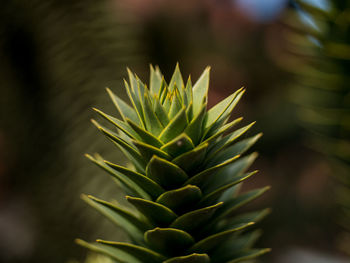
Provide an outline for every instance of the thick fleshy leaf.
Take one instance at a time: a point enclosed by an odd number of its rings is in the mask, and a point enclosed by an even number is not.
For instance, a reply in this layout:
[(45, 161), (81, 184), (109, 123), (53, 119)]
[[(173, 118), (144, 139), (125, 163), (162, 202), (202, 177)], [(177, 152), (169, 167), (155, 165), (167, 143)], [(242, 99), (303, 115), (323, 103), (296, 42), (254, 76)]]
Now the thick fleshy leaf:
[(153, 180), (166, 189), (171, 189), (178, 186), (182, 185), (188, 178), (187, 174), (179, 167), (175, 164), (157, 156), (153, 156), (147, 166), (146, 171), (146, 175)]
[(146, 163), (154, 156), (158, 156), (162, 158), (169, 159), (172, 157), (165, 152), (149, 144), (148, 144), (138, 141), (133, 140), (132, 143), (136, 146), (143, 158)]
[(208, 111), (205, 118), (204, 123), (204, 129), (207, 130), (216, 122), (217, 122), (220, 117), (222, 117), (225, 112), (229, 109), (231, 105), (238, 102), (237, 97), (239, 100), (240, 96), (236, 96), (242, 92), (244, 92), (243, 88), (241, 88), (231, 95), (217, 104)]
[(212, 217), (216, 210), (224, 204), (221, 202), (214, 205), (189, 212), (183, 215), (178, 217), (170, 226), (170, 227), (183, 230), (190, 233), (194, 230), (199, 228), (206, 224)]
[(178, 112), (178, 113), (169, 123), (164, 129), (158, 137), (162, 142), (167, 142), (173, 139), (183, 132), (183, 131), (187, 125), (187, 117), (185, 111), (185, 107)]
[[(216, 217), (215, 221), (222, 219), (227, 216), (230, 216), (231, 213), (236, 210), (240, 207), (253, 200), (265, 193), (266, 191), (270, 189), (270, 187), (268, 186), (263, 188), (255, 190), (250, 191), (241, 195), (237, 197), (234, 197), (224, 203), (224, 204), (221, 208), (217, 210)], [(216, 222), (211, 222), (213, 224)]]
[(235, 161), (241, 156), (239, 155), (237, 155), (228, 160), (224, 162), (214, 166), (202, 171), (199, 173), (195, 175), (186, 181), (185, 184), (191, 184), (196, 185), (200, 187), (202, 187), (207, 183), (208, 179), (209, 178), (213, 176), (217, 173), (222, 169), (227, 166), (231, 164)]
[(271, 251), (271, 249), (253, 249), (255, 250), (243, 251), (242, 251), (233, 256), (233, 259), (226, 262), (229, 263), (234, 263), (241, 262), (256, 258), (257, 257), (267, 253)]
[[(193, 90), (192, 86), (191, 77), (189, 76), (186, 84), (185, 91), (186, 100), (188, 104), (186, 105), (188, 106), (192, 103), (193, 99), (193, 93), (192, 95)], [(189, 119), (190, 121), (190, 118)]]
[(206, 194), (212, 191), (214, 191), (228, 184), (232, 183), (238, 176), (243, 175), (243, 173), (247, 171), (250, 166), (254, 161), (257, 157), (258, 155), (257, 153), (253, 153), (249, 155), (242, 158), (240, 158), (235, 162), (233, 162), (228, 165), (227, 165), (222, 169), (220, 171), (215, 177), (211, 177), (206, 180), (206, 184), (202, 187)]
[(127, 253), (126, 253), (119, 249), (108, 246), (103, 244), (95, 243), (89, 243), (84, 241), (80, 239), (76, 239), (75, 242), (79, 245), (87, 248), (92, 251), (106, 255), (110, 257), (118, 263), (143, 263), (143, 262), (132, 256)]
[(193, 113), (195, 117), (199, 112), (203, 104), (207, 103), (207, 98), (209, 83), (209, 79), (210, 67), (207, 67), (202, 74), (193, 87)]
[(195, 145), (197, 145), (199, 142), (201, 138), (202, 132), (202, 124), (206, 111), (206, 104), (205, 104), (197, 115), (197, 116), (192, 119), (192, 120), (186, 128), (184, 132), (189, 136)]
[(190, 137), (189, 137), (184, 133), (181, 134), (169, 142), (161, 147), (161, 151), (162, 150), (166, 152), (173, 157), (176, 157), (180, 155), (193, 149), (194, 149), (194, 145)]
[(151, 104), (149, 96), (146, 93), (143, 98), (143, 107), (145, 119), (146, 126), (148, 131), (149, 131), (156, 136), (157, 136), (162, 132), (163, 128), (164, 128), (154, 111)]
[(136, 139), (141, 139), (139, 135), (128, 125), (122, 121), (107, 114), (95, 108), (92, 109), (97, 112), (99, 114), (104, 118), (114, 125), (120, 130), (130, 137)]
[(257, 173), (257, 171), (255, 171), (250, 173), (235, 177), (230, 181), (232, 182), (228, 182), (222, 186), (212, 191), (208, 191), (205, 196), (204, 195), (201, 201), (202, 204), (209, 204), (213, 202), (216, 202), (222, 194), (224, 192), (228, 189), (242, 182)]
[(205, 143), (197, 147), (192, 150), (181, 155), (172, 160), (172, 162), (180, 167), (186, 172), (190, 172), (198, 168), (198, 167), (202, 162), (204, 160), (205, 156), (208, 146), (209, 145)]
[(211, 147), (210, 148), (208, 155), (206, 159), (207, 160), (209, 161), (224, 149), (230, 146), (235, 143), (237, 139), (250, 129), (255, 123), (254, 121), (253, 123), (241, 128), (226, 136), (219, 140)]
[(92, 123), (104, 134), (117, 145), (126, 156), (133, 161), (134, 165), (140, 170), (144, 170), (146, 163), (140, 154), (134, 147), (134, 146), (130, 144), (126, 141), (122, 139), (119, 135), (102, 126), (98, 123), (92, 119)]
[(154, 251), (144, 247), (136, 245), (123, 242), (117, 242), (101, 240), (97, 240), (97, 242), (115, 248), (119, 249), (127, 254), (132, 256), (140, 260), (144, 263), (162, 263), (162, 262), (167, 259), (162, 255)]
[(148, 245), (153, 249), (160, 252), (160, 253), (164, 253), (168, 255), (178, 255), (182, 253), (194, 244), (194, 240), (192, 236), (186, 232), (178, 229), (170, 228), (158, 228), (150, 230), (145, 233), (145, 240)]
[(177, 217), (177, 216), (173, 211), (161, 204), (147, 200), (144, 199), (127, 196), (126, 199), (134, 206), (145, 216), (152, 222), (156, 225), (161, 226), (167, 226), (173, 222)]
[(162, 80), (162, 76), (159, 71), (160, 70), (154, 70), (153, 66), (151, 64), (150, 66), (150, 92), (153, 94), (158, 94), (161, 87)]
[(201, 190), (197, 186), (191, 185), (185, 185), (187, 186), (166, 192), (159, 196), (156, 202), (160, 203), (176, 212), (178, 211), (182, 211), (189, 208), (193, 206), (199, 202), (202, 196)]
[(162, 146), (163, 144), (160, 140), (151, 133), (140, 127), (136, 124), (131, 121), (132, 120), (127, 119), (127, 122), (130, 127), (135, 131), (142, 142), (146, 143), (158, 148)]
[(140, 120), (135, 110), (126, 103), (116, 95), (109, 89), (107, 87), (107, 91), (112, 100), (114, 104), (118, 110), (124, 121), (128, 118), (132, 120), (134, 122), (140, 125)]
[(170, 121), (166, 112), (164, 108), (161, 104), (159, 100), (155, 98), (154, 101), (154, 111), (157, 117), (161, 123), (163, 127), (166, 127)]
[(129, 169), (107, 161), (104, 161), (107, 165), (111, 167), (117, 171), (123, 174), (128, 178), (138, 185), (138, 186), (146, 191), (153, 199), (158, 197), (160, 195), (166, 191), (162, 188), (162, 187), (152, 180), (144, 175), (140, 173), (133, 171)]
[(253, 137), (248, 138), (238, 142), (228, 147), (226, 147), (215, 156), (213, 156), (212, 161), (212, 163), (218, 163), (223, 161), (226, 160), (232, 156), (239, 154), (241, 155), (242, 154), (248, 150), (252, 145), (256, 143), (256, 141), (262, 136), (261, 132), (260, 134), (258, 134)]
[(144, 243), (143, 242), (143, 233), (153, 227), (150, 224), (144, 220), (142, 220), (132, 213), (122, 208), (111, 203), (97, 198), (90, 195), (82, 195), (81, 198), (88, 204), (100, 212), (112, 222), (118, 226), (123, 228), (132, 240), (140, 244)]
[(246, 228), (254, 224), (255, 223), (251, 222), (250, 223), (238, 225), (234, 228), (220, 233), (214, 234), (201, 240), (195, 244), (191, 247), (190, 252), (202, 253), (206, 253), (211, 251), (212, 250), (216, 247), (220, 246), (221, 243), (229, 238), (236, 233), (236, 232)]
[(175, 84), (173, 92), (171, 96), (171, 104), (169, 110), (169, 114), (168, 112), (169, 119), (173, 119), (181, 109), (183, 106), (183, 104), (180, 98), (180, 94), (178, 89), (176, 85)]
[(175, 257), (167, 260), (162, 263), (210, 263), (210, 259), (208, 255), (206, 254), (201, 254), (193, 253), (193, 254), (185, 256)]
[(181, 89), (182, 86), (184, 85), (182, 77), (179, 66), (179, 65), (177, 62), (173, 75), (169, 84), (169, 88), (171, 92), (172, 91), (176, 83), (177, 87)]
[(227, 132), (244, 118), (238, 118), (233, 121), (229, 123), (226, 124), (219, 129), (218, 130), (218, 131), (209, 137), (203, 139), (203, 142), (210, 144), (213, 142), (222, 135)]
[(103, 158), (100, 156), (96, 154), (94, 158), (90, 155), (86, 154), (85, 156), (94, 163), (101, 168), (106, 171), (117, 180), (126, 191), (128, 193), (133, 194), (139, 197), (141, 197), (147, 199), (151, 199), (150, 195), (146, 192), (138, 185), (130, 179), (129, 178), (113, 169), (105, 163)]

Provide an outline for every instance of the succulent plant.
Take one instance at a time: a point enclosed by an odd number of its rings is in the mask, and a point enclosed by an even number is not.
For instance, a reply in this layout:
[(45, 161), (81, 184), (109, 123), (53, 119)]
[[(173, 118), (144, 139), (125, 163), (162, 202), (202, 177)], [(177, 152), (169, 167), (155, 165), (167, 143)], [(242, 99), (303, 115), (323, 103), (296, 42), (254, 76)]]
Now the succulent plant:
[(127, 194), (126, 199), (134, 209), (120, 205), (116, 202), (108, 202), (89, 195), (83, 195), (83, 199), (127, 233), (131, 242), (122, 242), (99, 240), (93, 243), (77, 240), (80, 245), (109, 256), (117, 262), (138, 263), (219, 262), (238, 262), (256, 257), (269, 251), (269, 249), (253, 249), (254, 243), (260, 235), (260, 231), (249, 231), (251, 226), (267, 214), (269, 209), (252, 212), (236, 212), (239, 208), (266, 192), (268, 187), (240, 193), (242, 182), (256, 174), (256, 171), (246, 172), (258, 154), (254, 153), (242, 156), (258, 139), (262, 134), (240, 140), (240, 138), (252, 127), (253, 123), (238, 129), (232, 130), (243, 118), (230, 120), (231, 113), (244, 93), (244, 89), (240, 89), (207, 111), (207, 105), (210, 67), (206, 68), (196, 83), (192, 86), (190, 77), (184, 84), (178, 64), (168, 85), (158, 67), (150, 69), (150, 83), (148, 87), (128, 69), (129, 83), (125, 81), (125, 87), (132, 106), (130, 106), (110, 90), (108, 92), (122, 119), (115, 118), (95, 108), (96, 112), (113, 126), (111, 130), (92, 120), (93, 124), (117, 146), (132, 163), (132, 168), (122, 166), (103, 159), (100, 155), (86, 156), (93, 162), (111, 175), (116, 182)]

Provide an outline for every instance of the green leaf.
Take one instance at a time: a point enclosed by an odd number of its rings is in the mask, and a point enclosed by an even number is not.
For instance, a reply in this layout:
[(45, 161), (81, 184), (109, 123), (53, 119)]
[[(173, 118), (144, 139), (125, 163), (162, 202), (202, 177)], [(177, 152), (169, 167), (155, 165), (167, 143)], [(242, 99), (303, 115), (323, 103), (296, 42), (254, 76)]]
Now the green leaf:
[(169, 119), (173, 119), (181, 109), (183, 105), (180, 98), (180, 94), (178, 89), (176, 85), (175, 84), (174, 89), (171, 95), (171, 103), (168, 115), (169, 117)]
[(250, 191), (241, 195), (237, 197), (233, 197), (225, 202), (224, 200), (224, 205), (217, 211), (216, 216), (215, 222), (211, 222), (213, 224), (219, 220), (231, 215), (232, 211), (233, 212), (242, 206), (264, 194), (266, 191), (270, 189), (269, 185), (266, 187)]
[(182, 253), (194, 244), (194, 240), (193, 237), (184, 231), (172, 228), (158, 228), (150, 230), (145, 233), (145, 238), (146, 242), (151, 248), (168, 255), (177, 255)]
[(107, 165), (126, 176), (135, 183), (141, 188), (145, 190), (153, 199), (157, 198), (160, 195), (166, 191), (162, 188), (162, 187), (152, 180), (144, 175), (140, 173), (133, 171), (129, 169), (107, 161), (104, 161)]
[(189, 207), (191, 207), (197, 204), (200, 200), (202, 196), (201, 189), (196, 186), (190, 185), (186, 185), (186, 186), (166, 192), (159, 196), (156, 202), (160, 203), (176, 212), (178, 211), (182, 211)]
[(98, 166), (109, 173), (111, 175), (119, 182), (120, 182), (122, 186), (128, 193), (136, 195), (136, 196), (148, 199), (151, 199), (150, 195), (144, 191), (141, 187), (124, 175), (120, 173), (113, 169), (105, 163), (102, 157), (96, 154), (95, 158), (90, 155), (86, 154), (85, 156)]
[(185, 89), (186, 97), (186, 101), (189, 103), (186, 105), (190, 105), (193, 101), (193, 96), (192, 91), (193, 93), (191, 78), (189, 75), (186, 85)]
[(146, 168), (146, 175), (166, 189), (171, 189), (178, 186), (182, 185), (186, 181), (188, 177), (186, 173), (179, 167), (175, 164), (157, 156), (153, 156), (148, 164)]
[(187, 117), (185, 112), (185, 108), (181, 109), (178, 113), (169, 123), (164, 129), (158, 137), (162, 142), (167, 142), (173, 139), (180, 134), (181, 134), (187, 125)]
[(240, 157), (240, 155), (237, 155), (226, 161), (215, 166), (209, 168), (198, 173), (186, 181), (185, 184), (191, 184), (196, 185), (200, 187), (203, 187), (210, 177), (214, 176), (214, 175), (226, 166), (231, 164), (232, 163)]
[(115, 248), (119, 249), (124, 252), (140, 260), (144, 263), (162, 263), (162, 262), (167, 259), (162, 255), (156, 252), (144, 247), (136, 245), (123, 242), (117, 242), (101, 240), (97, 240), (97, 242)]
[(210, 192), (206, 194), (201, 201), (202, 204), (207, 204), (212, 202), (216, 202), (222, 194), (224, 192), (228, 189), (242, 182), (257, 173), (257, 171), (255, 171), (248, 174), (246, 174), (239, 176), (233, 178), (232, 181), (225, 184), (217, 189), (212, 191), (207, 191)]
[(148, 131), (149, 131), (156, 136), (158, 136), (161, 132), (163, 129), (163, 127), (161, 123), (155, 113), (152, 107), (149, 96), (148, 96), (146, 92), (143, 98), (143, 105), (145, 120), (146, 126)]
[(119, 249), (114, 248), (101, 244), (95, 244), (86, 242), (80, 239), (76, 239), (75, 242), (79, 245), (87, 248), (91, 250), (92, 251), (106, 255), (110, 257), (118, 263), (143, 263), (143, 262), (128, 254)]
[(197, 145), (199, 142), (201, 138), (202, 132), (202, 124), (206, 111), (206, 105), (205, 103), (202, 107), (202, 108), (195, 118), (192, 119), (192, 120), (186, 128), (184, 132), (189, 136), (195, 145)]
[[(139, 94), (138, 84), (135, 78), (132, 76), (134, 78), (133, 81), (130, 79), (131, 87), (131, 90), (127, 82), (124, 79), (124, 83), (129, 99), (130, 100), (133, 107), (134, 108), (138, 118), (139, 119), (142, 126), (145, 127), (145, 123), (143, 107), (142, 106), (141, 101), (143, 94), (142, 92), (142, 97), (140, 93)], [(136, 88), (134, 87), (136, 84)], [(130, 78), (130, 74), (129, 77)]]
[(150, 65), (150, 92), (153, 94), (158, 94), (160, 90), (162, 81), (162, 77), (159, 71), (155, 70), (154, 69), (152, 65)]
[(173, 157), (176, 157), (180, 155), (193, 149), (194, 149), (194, 146), (190, 137), (189, 137), (184, 133), (181, 134), (169, 142), (161, 147), (161, 151), (162, 150), (166, 152)]
[(163, 127), (166, 127), (170, 121), (166, 112), (164, 108), (161, 104), (159, 100), (156, 98), (154, 98), (154, 111), (157, 117), (161, 123)]
[(170, 227), (183, 230), (190, 233), (194, 230), (199, 228), (206, 224), (210, 220), (217, 209), (223, 205), (223, 203), (221, 202), (214, 205), (192, 211), (178, 217), (170, 226)]
[(190, 151), (183, 154), (175, 158), (172, 162), (180, 167), (186, 172), (190, 172), (195, 169), (201, 164), (205, 157), (206, 151), (208, 147), (208, 144), (203, 144), (199, 146)]
[(111, 203), (97, 198), (90, 195), (82, 195), (81, 197), (85, 202), (98, 211), (119, 227), (121, 227), (129, 236), (133, 240), (139, 244), (143, 244), (143, 233), (153, 227), (150, 224), (144, 220), (142, 220), (137, 217), (132, 213), (126, 210)]
[(205, 118), (204, 123), (204, 129), (206, 130), (210, 129), (211, 126), (218, 121), (220, 117), (222, 117), (225, 112), (229, 109), (232, 104), (237, 104), (238, 100), (239, 100), (240, 96), (237, 95), (241, 93), (243, 94), (244, 92), (243, 88), (241, 88), (231, 95), (217, 104), (208, 111)]
[(158, 138), (154, 136), (150, 133), (137, 125), (133, 122), (131, 120), (127, 119), (127, 122), (132, 129), (136, 132), (138, 136), (144, 143), (149, 144), (153, 146), (158, 148), (162, 146), (163, 144)]
[(119, 135), (102, 126), (98, 123), (92, 119), (92, 123), (103, 133), (112, 141), (117, 145), (128, 158), (132, 160), (136, 167), (140, 170), (144, 170), (146, 164), (144, 160), (138, 151), (131, 145), (127, 142), (125, 140), (121, 139)]
[[(215, 177), (213, 176), (209, 178), (206, 180), (206, 184), (201, 187), (205, 192), (206, 194), (209, 192), (216, 190), (229, 184), (244, 173), (251, 165), (257, 157), (257, 153), (253, 153), (249, 155), (239, 159), (235, 162), (231, 162), (222, 169)], [(229, 161), (231, 160), (233, 159), (229, 159)]]
[(161, 226), (167, 226), (177, 218), (177, 216), (173, 211), (161, 204), (147, 200), (139, 198), (127, 196), (126, 199), (142, 213), (147, 218), (156, 225)]
[(141, 155), (145, 161), (146, 162), (148, 162), (154, 155), (163, 158), (167, 159), (171, 159), (171, 156), (170, 156), (165, 152), (151, 145), (138, 141), (132, 140), (133, 143), (137, 148), (141, 154)]
[(209, 79), (210, 67), (207, 67), (202, 74), (193, 87), (193, 99), (194, 97), (193, 104), (193, 113), (195, 117), (199, 112), (203, 104), (206, 104), (207, 100), (207, 96), (209, 84)]
[(227, 147), (224, 147), (221, 151), (217, 151), (216, 155), (212, 157), (211, 163), (219, 163), (226, 160), (232, 156), (234, 156), (238, 154), (241, 155), (247, 151), (253, 144), (255, 144), (258, 139), (261, 138), (262, 134), (261, 133), (252, 137), (245, 139)]
[(224, 133), (228, 131), (234, 126), (242, 120), (244, 118), (238, 118), (233, 121), (223, 126), (215, 133), (208, 138), (204, 138), (204, 140), (203, 141), (209, 144), (210, 144), (214, 141)]
[(104, 118), (108, 121), (114, 125), (120, 130), (126, 134), (130, 137), (136, 139), (140, 139), (139, 135), (125, 123), (122, 121), (107, 114), (95, 108), (92, 109), (95, 111)]
[(206, 254), (199, 254), (195, 253), (190, 255), (177, 257), (172, 258), (165, 261), (162, 263), (210, 263), (210, 259), (208, 255)]
[(107, 91), (112, 100), (114, 104), (118, 110), (124, 121), (128, 118), (132, 120), (134, 122), (140, 125), (140, 120), (135, 110), (126, 103), (116, 95), (109, 89), (107, 87)]
[(222, 232), (214, 234), (201, 240), (195, 244), (191, 247), (190, 252), (202, 253), (206, 253), (211, 251), (215, 248), (219, 246), (222, 242), (226, 240), (237, 232), (250, 226), (254, 224), (255, 223), (251, 222), (250, 223), (238, 225), (234, 228), (227, 231)]
[(208, 155), (207, 160), (211, 160), (213, 156), (215, 156), (225, 148), (231, 146), (235, 141), (252, 127), (255, 123), (254, 121), (253, 123), (241, 128), (226, 136), (220, 140), (211, 147), (209, 152)]
[(179, 68), (179, 64), (177, 62), (173, 75), (169, 84), (169, 90), (172, 91), (174, 90), (175, 83), (177, 87), (181, 89), (184, 84), (183, 81), (181, 73)]

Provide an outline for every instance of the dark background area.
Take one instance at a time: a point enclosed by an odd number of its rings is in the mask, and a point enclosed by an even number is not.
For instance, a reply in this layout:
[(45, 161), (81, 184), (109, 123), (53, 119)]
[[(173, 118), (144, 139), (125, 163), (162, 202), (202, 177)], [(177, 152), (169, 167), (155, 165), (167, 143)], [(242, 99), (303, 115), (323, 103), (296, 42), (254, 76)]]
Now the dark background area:
[(116, 160), (124, 158), (92, 127), (89, 120), (94, 116), (91, 107), (96, 106), (111, 114), (116, 112), (105, 91), (105, 86), (123, 94), (122, 79), (127, 77), (126, 67), (131, 67), (147, 84), (149, 64), (159, 65), (168, 81), (178, 61), (185, 79), (190, 73), (194, 81), (208, 64), (212, 67), (209, 104), (214, 104), (242, 86), (248, 90), (236, 110), (235, 116), (244, 116), (244, 124), (257, 120), (252, 133), (263, 132), (265, 136), (253, 147), (260, 155), (253, 168), (260, 169), (259, 175), (244, 185), (244, 190), (267, 185), (273, 186), (270, 191), (250, 205), (249, 209), (271, 207), (273, 212), (258, 226), (264, 230), (259, 247), (272, 247), (272, 253), (261, 258), (261, 262), (322, 262), (318, 260), (300, 260), (299, 254), (307, 251), (329, 262), (343, 262), (344, 252), (339, 248), (347, 238), (334, 216), (338, 208), (334, 200), (334, 171), (326, 156), (310, 146), (308, 133), (298, 117), (292, 84), (296, 78), (282, 66), (289, 28), (283, 17), (293, 8), (292, 1), (284, 0), (264, 1), (192, 0), (165, 1), (155, 0), (140, 1), (136, 0), (71, 1), (39, 0), (25, 1), (16, 0), (3, 3), (0, 13), (0, 256), (0, 262), (67, 262), (74, 259), (83, 261), (87, 252), (74, 243), (75, 238), (91, 239), (97, 236), (116, 238), (124, 237), (106, 220), (84, 204), (79, 197), (81, 193), (91, 193), (107, 198), (118, 198), (123, 195), (114, 184), (83, 157), (84, 153), (99, 152)]

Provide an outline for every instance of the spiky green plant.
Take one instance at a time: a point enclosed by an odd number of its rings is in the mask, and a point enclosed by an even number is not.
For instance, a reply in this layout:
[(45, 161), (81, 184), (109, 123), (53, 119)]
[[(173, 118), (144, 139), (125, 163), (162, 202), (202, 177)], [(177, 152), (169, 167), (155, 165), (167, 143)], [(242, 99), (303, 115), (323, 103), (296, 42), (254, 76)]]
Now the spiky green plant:
[[(323, 1), (313, 3), (301, 0), (297, 0), (293, 3), (295, 8), (290, 10), (285, 20), (287, 25), (293, 30), (288, 30), (286, 35), (288, 51), (280, 63), (294, 74), (296, 80), (291, 89), (291, 96), (296, 104), (297, 114), (303, 125), (308, 131), (308, 141), (313, 148), (323, 153), (328, 157), (334, 169), (334, 175), (337, 180), (335, 189), (336, 200), (339, 209), (335, 220), (350, 233), (350, 97), (349, 75), (350, 71), (350, 0)], [(350, 241), (341, 244), (344, 251), (350, 255)]]
[(151, 66), (149, 87), (142, 83), (138, 77), (128, 70), (129, 82), (124, 84), (132, 106), (128, 105), (110, 90), (108, 92), (121, 116), (121, 120), (95, 109), (100, 115), (114, 126), (111, 130), (93, 121), (97, 128), (105, 135), (128, 157), (134, 168), (124, 167), (105, 160), (100, 155), (86, 156), (92, 161), (111, 175), (127, 194), (126, 199), (135, 209), (131, 210), (117, 203), (107, 202), (92, 196), (83, 196), (84, 200), (122, 228), (129, 235), (130, 243), (99, 240), (95, 243), (88, 243), (79, 239), (78, 243), (91, 249), (108, 255), (118, 262), (136, 263), (215, 262), (237, 262), (257, 257), (270, 249), (253, 249), (252, 247), (260, 233), (256, 231), (247, 231), (251, 225), (258, 221), (268, 213), (268, 209), (256, 212), (238, 213), (237, 209), (263, 194), (269, 187), (239, 194), (240, 184), (257, 172), (246, 172), (258, 154), (254, 153), (241, 157), (257, 140), (261, 134), (242, 140), (238, 139), (249, 130), (253, 123), (234, 131), (231, 129), (243, 119), (228, 120), (234, 108), (244, 93), (244, 89), (240, 89), (207, 111), (209, 76), (209, 66), (203, 73), (193, 87), (190, 78), (184, 84), (178, 65), (168, 85), (158, 69)]

